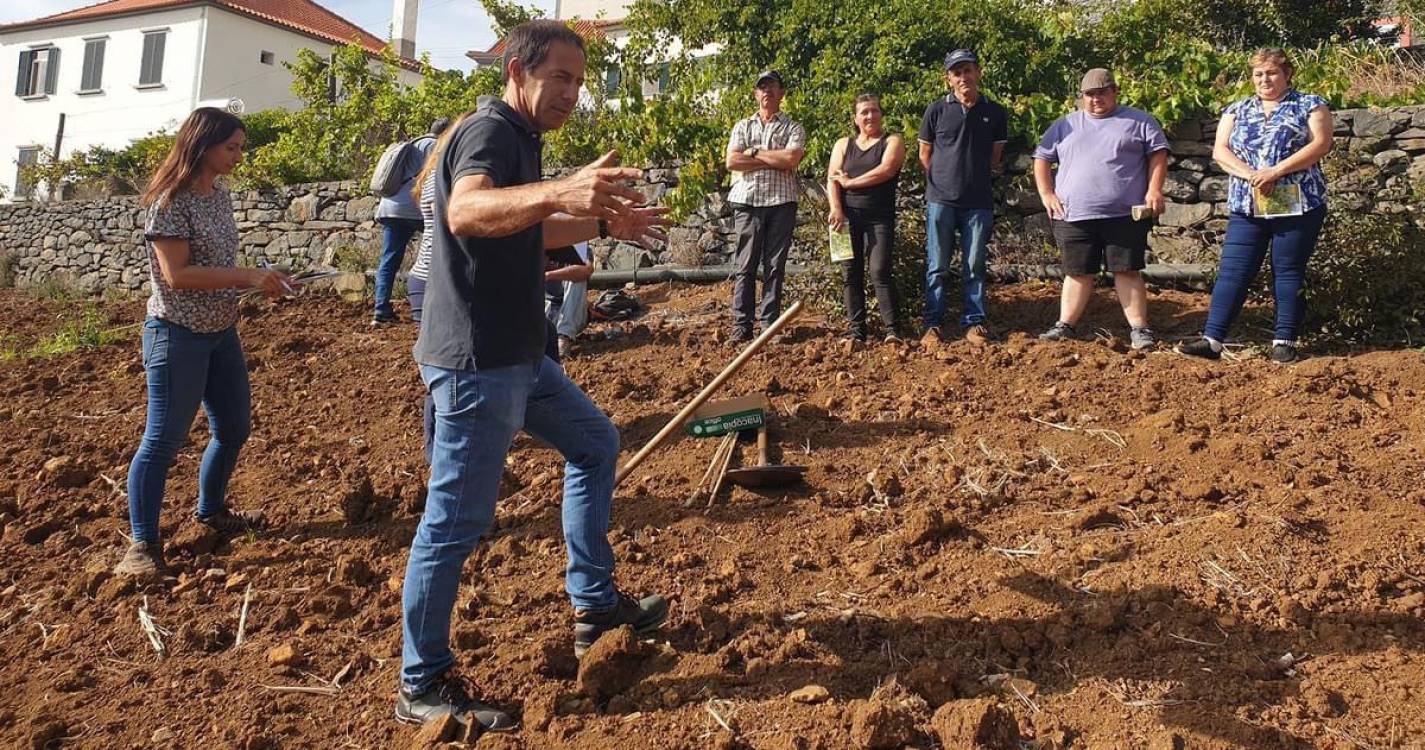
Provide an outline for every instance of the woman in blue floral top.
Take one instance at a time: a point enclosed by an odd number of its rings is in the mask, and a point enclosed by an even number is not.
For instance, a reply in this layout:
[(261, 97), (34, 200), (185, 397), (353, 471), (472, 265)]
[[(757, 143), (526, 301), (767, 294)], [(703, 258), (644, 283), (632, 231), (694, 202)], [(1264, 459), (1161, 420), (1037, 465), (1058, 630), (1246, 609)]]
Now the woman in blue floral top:
[(1277, 320), (1270, 358), (1284, 364), (1298, 359), (1296, 339), (1305, 310), (1303, 295), (1305, 269), (1326, 217), (1326, 181), (1319, 162), (1331, 150), (1333, 126), (1328, 104), (1321, 96), (1301, 93), (1290, 86), (1294, 68), (1282, 49), (1260, 49), (1250, 58), (1256, 95), (1229, 105), (1222, 115), (1216, 134), (1214, 159), (1229, 176), (1229, 221), (1203, 339), (1181, 346), (1181, 353), (1217, 360), (1222, 343), (1245, 301), (1250, 284), (1271, 249)]

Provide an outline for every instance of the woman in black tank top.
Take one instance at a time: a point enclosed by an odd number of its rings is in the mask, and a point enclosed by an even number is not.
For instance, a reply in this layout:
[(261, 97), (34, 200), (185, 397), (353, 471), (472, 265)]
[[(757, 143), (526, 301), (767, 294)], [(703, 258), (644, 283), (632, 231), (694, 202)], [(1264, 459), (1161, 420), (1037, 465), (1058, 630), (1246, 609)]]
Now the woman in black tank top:
[(856, 135), (838, 140), (833, 149), (827, 176), (827, 190), (831, 207), (829, 223), (836, 230), (849, 229), (854, 258), (845, 263), (845, 300), (850, 326), (847, 336), (862, 341), (867, 339), (867, 329), (864, 278), (868, 258), (876, 299), (888, 342), (899, 341), (900, 328), (896, 316), (896, 295), (891, 276), (891, 253), (894, 242), (896, 192), (899, 174), (905, 158), (905, 148), (901, 136), (884, 133), (879, 98), (871, 93), (857, 97), (855, 108)]

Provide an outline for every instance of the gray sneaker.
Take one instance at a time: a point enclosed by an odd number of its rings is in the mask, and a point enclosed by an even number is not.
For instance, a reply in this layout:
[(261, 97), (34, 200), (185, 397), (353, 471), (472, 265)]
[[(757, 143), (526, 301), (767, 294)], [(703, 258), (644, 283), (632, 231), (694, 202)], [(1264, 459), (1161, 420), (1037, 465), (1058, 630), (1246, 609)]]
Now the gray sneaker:
[(1141, 350), (1155, 348), (1158, 342), (1155, 331), (1149, 327), (1145, 326), (1143, 327), (1135, 327), (1131, 329), (1130, 334), (1131, 347), (1135, 350)]
[(159, 541), (135, 541), (130, 544), (121, 560), (113, 570), (114, 574), (132, 576), (139, 578), (147, 578), (163, 574), (167, 569), (163, 556), (162, 545)]
[(1057, 321), (1054, 325), (1044, 333), (1040, 334), (1038, 338), (1043, 341), (1059, 341), (1077, 339), (1078, 337), (1077, 331), (1070, 325), (1061, 321)]

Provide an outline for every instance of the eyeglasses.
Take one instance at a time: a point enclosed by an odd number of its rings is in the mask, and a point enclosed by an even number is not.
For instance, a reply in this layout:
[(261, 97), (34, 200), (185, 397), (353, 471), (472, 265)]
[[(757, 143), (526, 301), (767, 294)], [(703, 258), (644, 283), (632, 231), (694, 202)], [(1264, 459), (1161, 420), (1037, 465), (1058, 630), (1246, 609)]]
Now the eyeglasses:
[(1081, 92), (1080, 92), (1084, 97), (1097, 98), (1106, 97), (1116, 90), (1112, 88), (1100, 88)]

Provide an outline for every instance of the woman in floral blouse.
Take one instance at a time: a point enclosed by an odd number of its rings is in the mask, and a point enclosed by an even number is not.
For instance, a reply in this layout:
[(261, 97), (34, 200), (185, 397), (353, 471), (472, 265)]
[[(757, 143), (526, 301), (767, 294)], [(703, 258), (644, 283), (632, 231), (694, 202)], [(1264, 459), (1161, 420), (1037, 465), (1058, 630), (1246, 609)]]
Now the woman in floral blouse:
[(206, 410), (211, 438), (201, 460), (196, 520), (224, 534), (239, 533), (261, 522), (258, 513), (234, 511), (225, 504), (227, 484), (250, 428), (250, 392), (247, 371), (236, 327), (239, 289), (255, 288), (275, 297), (290, 289), (287, 278), (277, 270), (236, 267), (238, 236), (229, 192), (219, 181), (240, 163), (246, 134), (239, 118), (215, 108), (199, 108), (190, 115), (179, 130), (174, 145), (147, 188), (141, 202), (148, 208), (145, 231), (152, 290), (143, 327), (142, 348), (148, 391), (147, 420), (142, 442), (131, 464), (128, 479), (128, 501), (133, 540), (114, 572), (131, 575), (150, 575), (164, 571), (159, 522), (162, 497), (169, 468), (186, 439), (200, 402)]
[(1216, 134), (1214, 159), (1229, 175), (1229, 221), (1203, 339), (1181, 346), (1181, 353), (1217, 360), (1229, 329), (1245, 302), (1249, 285), (1258, 272), (1269, 248), (1272, 254), (1276, 323), (1270, 358), (1284, 364), (1298, 359), (1296, 339), (1305, 310), (1303, 291), (1305, 270), (1326, 216), (1326, 181), (1319, 162), (1332, 149), (1332, 120), (1326, 99), (1292, 89), (1293, 65), (1281, 49), (1260, 49), (1251, 56), (1252, 74), (1256, 95), (1230, 105), (1223, 113)]

